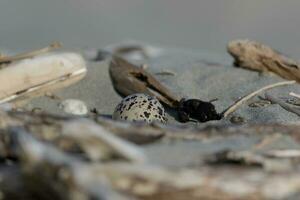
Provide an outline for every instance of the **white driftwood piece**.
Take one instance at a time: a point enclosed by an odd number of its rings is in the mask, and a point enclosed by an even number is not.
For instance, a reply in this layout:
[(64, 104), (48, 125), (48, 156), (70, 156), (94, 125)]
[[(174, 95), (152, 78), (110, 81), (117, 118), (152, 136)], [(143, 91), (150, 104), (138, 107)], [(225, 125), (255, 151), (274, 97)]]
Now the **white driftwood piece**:
[(69, 53), (51, 53), (42, 55), (12, 63), (3, 67), (0, 71), (0, 104), (10, 101), (30, 98), (34, 96), (42, 95), (46, 92), (52, 91), (56, 89), (65, 87), (78, 81), (84, 77), (86, 73), (86, 65), (82, 56), (76, 53)]

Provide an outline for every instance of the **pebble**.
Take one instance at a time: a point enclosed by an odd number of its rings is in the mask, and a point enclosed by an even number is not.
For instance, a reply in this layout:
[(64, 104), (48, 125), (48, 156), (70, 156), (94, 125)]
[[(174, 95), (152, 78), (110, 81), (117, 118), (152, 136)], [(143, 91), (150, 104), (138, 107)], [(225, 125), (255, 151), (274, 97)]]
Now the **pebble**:
[(159, 122), (166, 123), (166, 117), (164, 108), (156, 98), (145, 94), (139, 93), (138, 94), (134, 94), (126, 97), (117, 105), (113, 114), (112, 118), (116, 120), (135, 121), (143, 121), (149, 123), (156, 121)]
[(259, 100), (257, 101), (256, 101), (252, 103), (251, 103), (247, 106), (251, 107), (255, 108), (255, 107), (259, 108), (264, 107), (271, 105), (271, 102), (267, 100)]
[(287, 103), (297, 106), (300, 106), (300, 99), (296, 98), (290, 98), (292, 99), (287, 99), (286, 102)]
[(38, 107), (33, 108), (31, 111), (33, 114), (39, 114), (43, 112), (42, 108)]
[(234, 124), (244, 124), (246, 121), (243, 117), (235, 115), (230, 118), (230, 122)]
[(59, 104), (59, 108), (63, 110), (66, 113), (76, 115), (85, 115), (89, 112), (88, 111), (87, 107), (84, 102), (76, 99), (66, 99)]

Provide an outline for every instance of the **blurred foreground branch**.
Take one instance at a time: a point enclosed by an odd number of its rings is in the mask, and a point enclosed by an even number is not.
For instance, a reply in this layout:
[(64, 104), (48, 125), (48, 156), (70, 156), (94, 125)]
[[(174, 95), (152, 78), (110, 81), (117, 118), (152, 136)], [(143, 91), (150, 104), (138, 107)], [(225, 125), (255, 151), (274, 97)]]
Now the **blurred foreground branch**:
[[(299, 160), (299, 152), (293, 151), (271, 151), (267, 154), (259, 154), (252, 150), (241, 152), (232, 152), (221, 157), (214, 154), (210, 154), (218, 165), (212, 164), (203, 160), (203, 164), (192, 168), (170, 168), (151, 163), (143, 152), (143, 146), (134, 145), (131, 141), (140, 144), (158, 142), (162, 139), (210, 141), (210, 140), (244, 135), (248, 137), (259, 136), (263, 138), (263, 142), (256, 149), (270, 142), (268, 138), (277, 137), (281, 135), (289, 136), (299, 143), (299, 135), (300, 125), (279, 125), (265, 124), (242, 126), (206, 126), (193, 128), (185, 126), (169, 126), (158, 124), (147, 125), (118, 122), (99, 117), (95, 118), (96, 123), (89, 119), (69, 118), (46, 115), (35, 115), (28, 113), (0, 112), (0, 156), (3, 166), (0, 171), (4, 178), (0, 183), (3, 195), (8, 199), (23, 197), (30, 197), (34, 199), (112, 199), (156, 199), (161, 200), (176, 199), (282, 199), (297, 195), (300, 191)], [(270, 168), (270, 163), (282, 163), (284, 159), (289, 159), (289, 154), (294, 161), (281, 172), (282, 168)], [(234, 167), (222, 164), (228, 161), (248, 161)], [(253, 167), (250, 163), (257, 163), (260, 167)], [(7, 176), (13, 172), (15, 176)], [(7, 164), (8, 160), (12, 164)]]

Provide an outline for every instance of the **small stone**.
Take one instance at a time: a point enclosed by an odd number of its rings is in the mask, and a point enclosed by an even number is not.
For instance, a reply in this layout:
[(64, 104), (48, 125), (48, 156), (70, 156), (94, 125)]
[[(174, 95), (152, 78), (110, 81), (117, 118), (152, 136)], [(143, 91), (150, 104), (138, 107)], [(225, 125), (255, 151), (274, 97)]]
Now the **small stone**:
[(165, 123), (166, 121), (165, 111), (164, 108), (156, 98), (145, 94), (137, 93), (139, 94), (135, 94), (125, 97), (117, 106), (113, 114), (112, 118), (116, 120), (135, 121), (143, 121), (149, 123), (156, 121), (159, 122)]
[(87, 105), (86, 107), (85, 103), (79, 100), (75, 99), (68, 99), (63, 101), (59, 104), (59, 108), (63, 110), (66, 113), (76, 115), (86, 115), (88, 112)]
[(233, 116), (230, 118), (230, 122), (234, 124), (242, 124), (246, 122), (246, 121), (243, 117), (239, 116), (235, 116), (237, 115)]
[(259, 108), (264, 107), (271, 105), (271, 102), (267, 100), (259, 100), (257, 101), (256, 101), (252, 103), (251, 103), (247, 106), (251, 107), (255, 108), (255, 107)]
[(296, 98), (290, 98), (292, 99), (287, 99), (286, 102), (287, 103), (297, 106), (300, 106), (300, 99)]
[(34, 114), (39, 114), (43, 112), (42, 108), (36, 107), (34, 108), (30, 111)]

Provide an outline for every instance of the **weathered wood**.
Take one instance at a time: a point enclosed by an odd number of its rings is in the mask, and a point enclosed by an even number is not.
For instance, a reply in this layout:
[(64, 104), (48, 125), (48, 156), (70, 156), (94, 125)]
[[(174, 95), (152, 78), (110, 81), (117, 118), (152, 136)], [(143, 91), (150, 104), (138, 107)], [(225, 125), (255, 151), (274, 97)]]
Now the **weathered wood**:
[[(292, 124), (288, 125), (280, 124), (249, 124), (241, 126), (231, 125), (205, 125), (201, 126), (181, 125), (168, 125), (157, 123), (150, 124), (140, 123), (132, 123), (117, 121), (101, 117), (95, 117), (94, 121), (110, 132), (120, 137), (138, 144), (150, 143), (165, 138), (183, 140), (205, 140), (215, 138), (222, 138), (240, 135), (261, 135), (266, 136), (275, 135), (279, 133), (292, 136), (295, 140), (300, 141), (300, 124)], [(24, 126), (37, 137), (43, 140), (47, 140), (48, 139), (53, 140), (61, 135), (62, 127), (63, 124), (71, 120), (78, 119), (73, 117), (62, 117), (53, 115), (16, 112), (10, 112), (0, 117), (4, 120), (0, 123), (0, 128), (4, 129), (11, 125), (18, 126)]]
[(295, 106), (293, 106), (274, 96), (266, 92), (265, 95), (266, 100), (268, 100), (274, 104), (278, 104), (279, 105), (286, 110), (295, 114), (299, 116), (300, 118), (300, 111), (299, 107)]
[(59, 42), (55, 42), (44, 48), (33, 51), (27, 52), (12, 56), (5, 56), (1, 55), (0, 58), (0, 65), (9, 63), (25, 59), (32, 58), (39, 55), (46, 53), (47, 53), (56, 49), (60, 48), (62, 46)]
[(51, 53), (37, 56), (10, 63), (0, 70), (0, 78), (1, 82), (0, 89), (0, 104), (5, 102), (31, 98), (59, 88), (62, 88), (67, 86), (73, 84), (84, 77), (86, 73), (86, 69), (85, 62), (79, 54), (73, 53)]
[(246, 40), (234, 40), (229, 43), (227, 47), (229, 53), (233, 56), (235, 60), (234, 64), (238, 67), (244, 68), (261, 72), (271, 72), (283, 78), (291, 80), (295, 80), (300, 84), (300, 64), (284, 55), (263, 44), (254, 41)]
[(142, 68), (134, 65), (122, 58), (117, 56), (114, 56), (111, 61), (109, 69), (110, 76), (116, 91), (123, 96), (127, 96), (136, 93), (145, 93), (149, 95), (157, 97), (161, 101), (167, 105), (173, 107), (179, 103), (180, 99), (167, 88), (163, 85), (152, 75), (148, 72)]
[[(52, 116), (43, 114), (35, 115), (30, 113), (0, 112), (0, 157), (4, 160), (13, 158), (13, 163), (19, 174), (15, 180), (22, 182), (22, 189), (12, 186), (4, 191), (4, 198), (8, 195), (7, 191), (18, 190), (19, 194), (29, 195), (36, 199), (78, 199), (83, 200), (92, 198), (99, 199), (142, 199), (146, 200), (189, 199), (215, 199), (219, 200), (232, 199), (286, 199), (300, 195), (300, 179), (299, 175), (300, 157), (299, 150), (262, 151), (265, 145), (282, 136), (290, 136), (296, 143), (300, 143), (300, 124), (289, 125), (269, 124), (260, 124), (241, 126), (206, 126), (196, 127), (177, 125), (149, 124), (117, 122), (100, 117), (93, 118), (98, 124), (86, 119)], [(249, 137), (260, 136), (263, 140), (252, 149), (240, 151), (217, 152), (210, 154), (203, 160), (201, 165), (188, 168), (169, 168), (146, 162), (127, 162), (133, 159), (119, 159), (114, 156), (98, 159), (96, 155), (106, 152), (112, 152), (106, 155), (116, 155), (126, 158), (131, 158), (139, 154), (132, 154), (131, 148), (140, 151), (139, 147), (122, 145), (113, 142), (121, 140), (108, 136), (112, 134), (137, 142), (134, 137), (139, 137), (148, 142), (158, 141), (162, 138), (166, 138), (178, 140), (209, 141), (214, 139), (241, 136)]]

